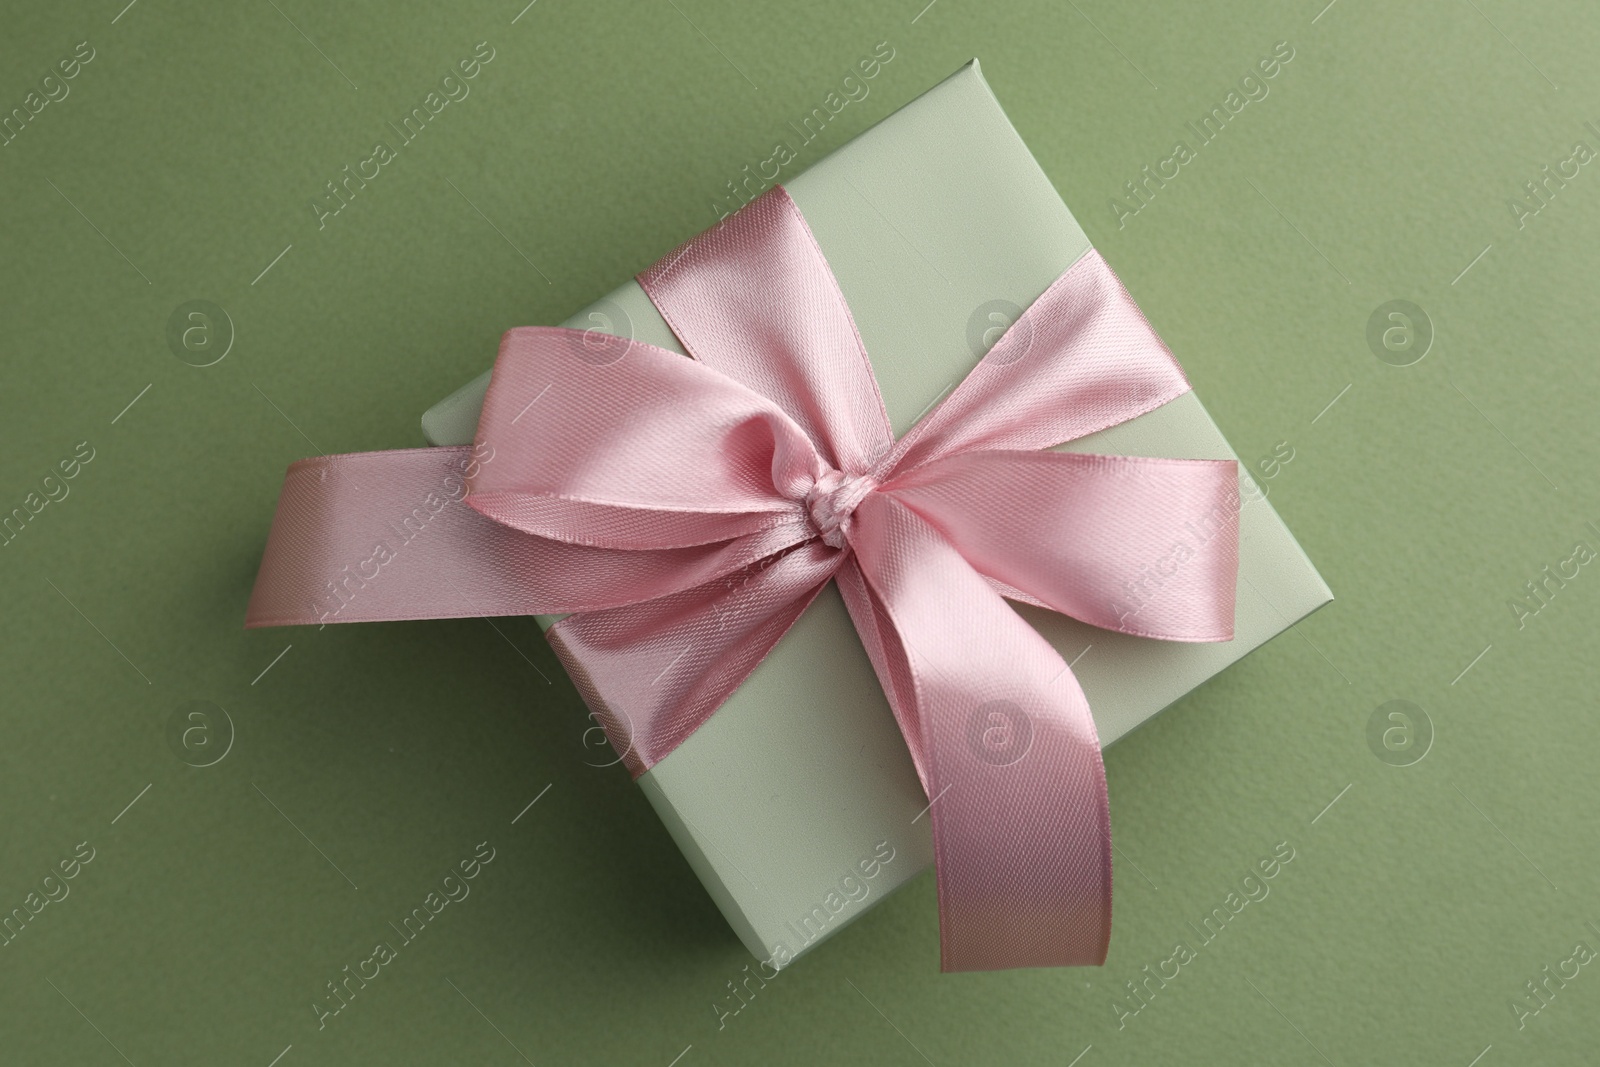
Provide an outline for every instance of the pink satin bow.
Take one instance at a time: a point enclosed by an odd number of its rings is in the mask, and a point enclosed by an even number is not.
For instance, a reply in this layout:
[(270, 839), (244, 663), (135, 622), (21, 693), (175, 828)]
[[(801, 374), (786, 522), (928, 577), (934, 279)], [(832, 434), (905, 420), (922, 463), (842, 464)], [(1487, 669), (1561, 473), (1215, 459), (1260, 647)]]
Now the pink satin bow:
[(741, 684), (830, 580), (836, 582), (895, 714), (931, 803), (944, 971), (1104, 962), (1110, 934), (1111, 858), (1106, 788), (1094, 721), (1071, 669), (1003, 597), (1057, 610), (1102, 628), (1176, 641), (1219, 641), (1232, 637), (1238, 505), (1234, 462), (1056, 453), (1047, 449), (1148, 412), (1190, 389), (1182, 371), (1103, 260), (1091, 249), (1026, 311), (951, 395), (896, 442), (862, 343), (842, 294), (802, 215), (780, 186), (641, 274), (638, 280), (693, 358), (603, 334), (537, 326), (505, 334), (473, 446), (321, 457), (290, 467), (249, 610), (247, 625), (573, 612), (548, 631), (556, 651), (635, 776), (667, 757)]

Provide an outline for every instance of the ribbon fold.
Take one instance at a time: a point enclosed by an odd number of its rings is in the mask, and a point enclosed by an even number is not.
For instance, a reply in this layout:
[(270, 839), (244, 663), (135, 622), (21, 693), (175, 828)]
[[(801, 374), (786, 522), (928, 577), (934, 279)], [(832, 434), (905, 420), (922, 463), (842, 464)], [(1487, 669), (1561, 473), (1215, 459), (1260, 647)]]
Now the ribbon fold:
[(1094, 722), (1072, 670), (1004, 598), (1049, 608), (1105, 629), (1181, 642), (1231, 639), (1237, 562), (1237, 471), (1232, 461), (1135, 458), (1046, 451), (1161, 406), (1191, 386), (1106, 263), (1092, 249), (1052, 284), (946, 399), (896, 442), (850, 309), (800, 212), (780, 185), (643, 272), (638, 280), (692, 358), (606, 334), (545, 327), (516, 328), (504, 335), (473, 447), (421, 449), (308, 459), (290, 467), (249, 609), (246, 626), (508, 614), (568, 614), (548, 631), (551, 643), (635, 777), (669, 755), (729, 697), (831, 580), (836, 583), (887, 696), (929, 799), (939, 896), (943, 970), (1103, 963), (1110, 938), (1111, 846), (1105, 779)]

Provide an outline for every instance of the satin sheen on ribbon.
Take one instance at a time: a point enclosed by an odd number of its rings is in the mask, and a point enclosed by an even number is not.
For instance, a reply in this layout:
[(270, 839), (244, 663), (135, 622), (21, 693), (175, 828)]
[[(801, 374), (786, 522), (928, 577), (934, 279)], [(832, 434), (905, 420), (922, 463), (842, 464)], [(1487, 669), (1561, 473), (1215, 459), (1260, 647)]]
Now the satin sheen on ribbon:
[(635, 777), (666, 757), (725, 702), (830, 580), (836, 582), (895, 715), (931, 804), (944, 971), (1104, 963), (1110, 933), (1111, 851), (1106, 786), (1094, 721), (1070, 667), (1003, 599), (1037, 604), (1110, 630), (1180, 642), (1231, 639), (1237, 562), (1236, 463), (1059, 453), (1046, 449), (1136, 417), (1188, 391), (1188, 380), (1110, 269), (1092, 248), (1031, 306), (952, 393), (896, 442), (853, 318), (809, 226), (779, 186), (642, 273), (638, 280), (692, 357), (593, 332), (527, 326), (504, 335), (474, 445), (306, 459), (290, 467), (247, 616), (247, 626), (512, 614), (567, 614), (547, 636)]

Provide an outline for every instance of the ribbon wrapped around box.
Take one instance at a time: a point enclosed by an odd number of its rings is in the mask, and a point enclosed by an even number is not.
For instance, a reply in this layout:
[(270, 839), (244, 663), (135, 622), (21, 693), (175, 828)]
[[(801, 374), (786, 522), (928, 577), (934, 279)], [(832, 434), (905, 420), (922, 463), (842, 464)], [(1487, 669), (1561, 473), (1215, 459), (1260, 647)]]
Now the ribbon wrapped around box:
[[(778, 185), (640, 274), (637, 289), (615, 295), (598, 330), (531, 326), (506, 333), (488, 388), (467, 387), (429, 428), (435, 440), (453, 435), (439, 423), (472, 409), (473, 445), (321, 457), (290, 467), (246, 622), (249, 626), (504, 614), (555, 615), (548, 637), (621, 758), (643, 783), (698, 745), (773, 663), (799, 665), (787, 650), (825, 591), (841, 601), (858, 640), (839, 660), (869, 663), (880, 688), (864, 704), (869, 716), (887, 700), (902, 756), (872, 772), (894, 796), (922, 802), (905, 824), (843, 845), (864, 855), (778, 888), (769, 864), (753, 875), (716, 832), (733, 814), (724, 803), (708, 833), (664, 785), (650, 797), (750, 948), (779, 967), (860, 912), (875, 880), (880, 894), (924, 864), (930, 837), (938, 874), (942, 966), (948, 971), (1103, 962), (1110, 931), (1111, 843), (1097, 721), (1071, 667), (1039, 618), (1055, 612), (1137, 644), (1234, 641), (1236, 589), (1250, 584), (1240, 523), (1254, 508), (1287, 534), (1259, 497), (1244, 505), (1233, 457), (1188, 455), (1182, 441), (1173, 458), (1056, 450), (1158, 414), (1192, 395), (1180, 368), (1081, 230), (1025, 268), (1032, 277), (1051, 255), (1065, 264), (1043, 291), (972, 304), (982, 358), (906, 426), (899, 384), (863, 337), (846, 296), (796, 197)], [(796, 188), (827, 166), (886, 223), (888, 219), (838, 162), (867, 142), (975, 110), (1025, 180), (1038, 174), (972, 65), (799, 179)], [(1300, 573), (1290, 610), (1303, 614), (1328, 598), (1299, 549)], [(754, 748), (699, 767), (703, 779), (768, 763)], [(646, 296), (672, 335), (655, 344), (635, 292)], [(882, 796), (862, 798), (869, 823), (891, 814)], [(846, 758), (810, 780), (817, 787), (853, 770)], [(850, 723), (879, 749), (884, 731)]]

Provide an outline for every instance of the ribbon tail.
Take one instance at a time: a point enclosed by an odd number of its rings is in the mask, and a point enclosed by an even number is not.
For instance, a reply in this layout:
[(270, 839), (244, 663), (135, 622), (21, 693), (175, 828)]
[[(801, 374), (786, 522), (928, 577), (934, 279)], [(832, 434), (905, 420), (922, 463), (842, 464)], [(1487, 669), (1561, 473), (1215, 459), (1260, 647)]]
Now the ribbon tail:
[[(929, 792), (940, 909), (942, 970), (959, 971), (1104, 963), (1110, 937), (1112, 864), (1107, 792), (1096, 729), (1084, 694), (1062, 659), (924, 519), (885, 494), (874, 494), (858, 508), (851, 538), (860, 570), (891, 625), (878, 632), (898, 647), (916, 707), (895, 712), (916, 716), (920, 734), (909, 737)], [(892, 701), (903, 697), (903, 685), (884, 679)]]
[(1040, 450), (1128, 421), (1173, 399), (1191, 388), (1179, 364), (1145, 319), (1138, 306), (1097, 251), (1091, 248), (1019, 317), (957, 388), (913, 427), (877, 465), (879, 471), (905, 471), (947, 456), (974, 450)]
[(335, 455), (298, 461), (289, 466), (246, 614), (246, 627), (536, 613), (541, 610), (523, 586), (500, 579), (497, 566), (526, 558), (534, 539), (486, 519), (464, 503), (467, 480), (481, 463), (471, 446)]
[(541, 614), (597, 610), (698, 586), (781, 550), (806, 535), (789, 524), (720, 543), (644, 552), (567, 543), (535, 536), (491, 520), (469, 506), (467, 482), (497, 459), (480, 445), (335, 455), (298, 461), (287, 473), (246, 616), (246, 627)]
[(916, 684), (903, 644), (899, 639), (887, 610), (863, 574), (853, 555), (840, 568), (835, 577), (838, 590), (881, 685), (909, 750), (915, 769), (925, 793), (933, 797), (926, 765), (921, 721), (917, 713)]

